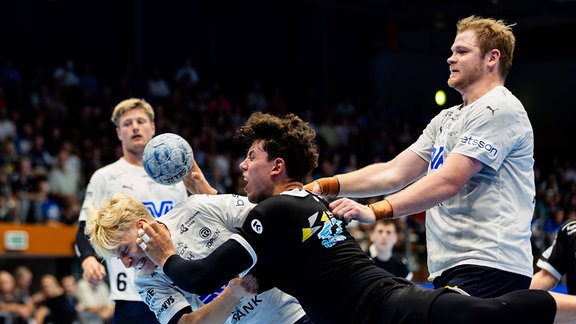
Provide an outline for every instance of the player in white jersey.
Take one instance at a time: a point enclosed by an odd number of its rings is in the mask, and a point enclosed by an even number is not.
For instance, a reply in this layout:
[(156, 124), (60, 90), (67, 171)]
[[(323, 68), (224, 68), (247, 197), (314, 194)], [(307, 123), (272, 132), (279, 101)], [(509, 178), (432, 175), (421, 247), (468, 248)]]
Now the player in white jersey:
[[(156, 183), (147, 175), (142, 166), (142, 154), (145, 146), (154, 135), (155, 129), (153, 108), (145, 101), (141, 99), (131, 98), (118, 103), (114, 109), (111, 119), (116, 126), (117, 135), (122, 145), (123, 156), (115, 162), (95, 171), (89, 182), (79, 217), (79, 227), (76, 238), (76, 248), (77, 254), (81, 261), (84, 279), (94, 284), (99, 284), (105, 279), (106, 271), (94, 251), (84, 233), (84, 228), (87, 216), (86, 211), (88, 206), (93, 203), (97, 205), (103, 203), (114, 193), (123, 192), (131, 195), (146, 205), (152, 215), (156, 217), (161, 216), (187, 197), (186, 187), (183, 183), (167, 186)], [(112, 299), (115, 303), (114, 323), (127, 323), (134, 320), (150, 323), (156, 322), (155, 316), (142, 301), (133, 284), (134, 274), (133, 269), (126, 269), (117, 258), (107, 258), (105, 263), (107, 268)]]
[[(224, 311), (224, 307), (207, 313), (208, 304), (215, 303), (219, 295), (225, 290), (225, 286), (215, 292), (203, 295), (199, 295), (187, 292), (176, 285), (163, 271), (147, 258), (144, 252), (136, 244), (137, 230), (141, 223), (154, 220), (143, 207), (125, 209), (127, 200), (134, 201), (133, 197), (122, 195), (114, 195), (102, 210), (109, 208), (122, 212), (122, 217), (114, 217), (115, 213), (107, 211), (100, 213), (96, 211), (89, 212), (87, 230), (94, 246), (104, 254), (112, 250), (116, 256), (120, 258), (126, 267), (137, 268), (135, 284), (142, 298), (149, 306), (161, 323), (173, 323), (184, 320), (190, 321), (195, 312), (203, 308), (202, 319), (215, 322), (216, 319), (207, 317)], [(169, 229), (172, 241), (179, 255), (189, 260), (204, 258), (229, 238), (242, 224), (246, 216), (253, 206), (246, 197), (228, 194), (216, 195), (203, 195), (197, 194), (189, 197), (166, 214), (157, 219)], [(295, 298), (275, 288), (258, 294), (243, 297), (227, 311), (225, 323), (311, 323), (303, 310)], [(228, 269), (210, 269), (214, 272), (226, 272)]]
[(500, 20), (471, 16), (457, 22), (457, 33), (451, 48), (452, 54), (447, 60), (450, 70), (448, 85), (461, 93), (463, 103), (440, 112), (427, 126), (417, 141), (387, 163), (376, 163), (350, 173), (319, 179), (306, 186), (308, 190), (327, 195), (354, 197), (365, 197), (387, 195), (384, 200), (365, 206), (346, 198), (333, 201), (329, 206), (334, 214), (347, 220), (358, 219), (365, 222), (414, 214), (426, 210), (426, 234), (430, 277), (436, 287), (457, 286), (475, 297), (495, 297), (511, 291), (529, 288), (533, 271), (530, 239), (531, 235), (530, 224), (534, 209), (535, 190), (533, 165), (534, 137), (530, 121), (522, 104), (503, 84), (511, 67), (515, 41), (511, 26)]

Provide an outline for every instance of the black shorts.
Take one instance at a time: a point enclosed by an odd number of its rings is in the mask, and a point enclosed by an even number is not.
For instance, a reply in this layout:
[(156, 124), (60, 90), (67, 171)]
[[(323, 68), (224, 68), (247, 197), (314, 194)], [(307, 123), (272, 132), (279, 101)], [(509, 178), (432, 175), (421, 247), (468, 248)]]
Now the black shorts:
[(159, 323), (155, 316), (155, 314), (149, 309), (148, 305), (141, 301), (133, 301), (115, 300), (115, 307), (113, 323), (117, 324), (126, 323), (130, 323), (134, 324), (139, 323)]
[(461, 265), (444, 271), (441, 276), (434, 279), (433, 283), (435, 288), (448, 287), (457, 287), (463, 290), (472, 296), (481, 297), (497, 297), (513, 291), (530, 288), (531, 278), (526, 276), (501, 270), (488, 267), (473, 265)]

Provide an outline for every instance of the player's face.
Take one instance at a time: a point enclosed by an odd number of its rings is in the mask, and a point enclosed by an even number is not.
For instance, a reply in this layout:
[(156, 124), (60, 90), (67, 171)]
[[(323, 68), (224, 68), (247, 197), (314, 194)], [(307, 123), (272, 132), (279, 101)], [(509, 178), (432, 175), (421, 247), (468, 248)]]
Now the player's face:
[(154, 270), (155, 264), (147, 257), (145, 253), (136, 242), (137, 236), (138, 238), (137, 226), (134, 226), (134, 228), (124, 235), (124, 239), (118, 247), (114, 254), (120, 259), (126, 268), (130, 268), (132, 267), (145, 273), (150, 273)]
[(250, 202), (254, 203), (258, 203), (272, 195), (274, 188), (274, 184), (272, 181), (272, 172), (274, 171), (275, 165), (274, 161), (268, 161), (268, 154), (263, 150), (264, 142), (262, 141), (255, 141), (248, 150), (246, 157), (240, 164), (240, 167), (243, 171), (243, 176), (246, 183), (244, 189)]
[(397, 234), (394, 225), (388, 224), (377, 224), (374, 229), (371, 235), (371, 239), (374, 244), (378, 250), (386, 250), (391, 251), (396, 243), (397, 239)]
[(117, 134), (119, 139), (122, 143), (124, 149), (135, 154), (141, 154), (143, 151), (145, 146), (153, 136), (155, 132), (155, 126), (148, 116), (142, 108), (136, 108), (126, 111), (119, 119), (119, 124), (117, 128)]
[(447, 61), (449, 65), (450, 73), (448, 80), (448, 85), (456, 90), (461, 92), (472, 85), (482, 77), (483, 73), (483, 58), (481, 54), (481, 51), (477, 44), (477, 40), (475, 34), (472, 30), (466, 30), (457, 35), (451, 48), (452, 54)]

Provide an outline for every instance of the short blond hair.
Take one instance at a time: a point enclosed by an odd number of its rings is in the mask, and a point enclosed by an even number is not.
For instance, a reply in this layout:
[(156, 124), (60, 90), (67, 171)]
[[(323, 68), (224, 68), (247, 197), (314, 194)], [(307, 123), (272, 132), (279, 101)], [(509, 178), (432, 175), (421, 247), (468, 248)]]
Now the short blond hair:
[(112, 195), (99, 209), (93, 204), (89, 206), (85, 232), (95, 250), (100, 256), (107, 257), (115, 256), (115, 252), (118, 248), (126, 234), (135, 227), (138, 219), (154, 220), (147, 208), (141, 202), (130, 196), (122, 193)]
[(457, 22), (457, 34), (467, 30), (472, 30), (476, 35), (479, 47), (483, 55), (493, 49), (497, 49), (501, 52), (500, 61), (500, 73), (505, 79), (511, 69), (515, 45), (515, 37), (511, 28), (516, 24), (509, 24), (502, 20), (490, 18), (485, 18), (473, 15), (462, 19)]
[(111, 117), (111, 121), (117, 126), (119, 126), (119, 120), (122, 115), (128, 111), (135, 109), (139, 109), (137, 108), (143, 109), (148, 116), (151, 122), (153, 122), (155, 117), (154, 109), (152, 107), (148, 102), (143, 99), (135, 98), (130, 98), (122, 101), (116, 105), (114, 109)]

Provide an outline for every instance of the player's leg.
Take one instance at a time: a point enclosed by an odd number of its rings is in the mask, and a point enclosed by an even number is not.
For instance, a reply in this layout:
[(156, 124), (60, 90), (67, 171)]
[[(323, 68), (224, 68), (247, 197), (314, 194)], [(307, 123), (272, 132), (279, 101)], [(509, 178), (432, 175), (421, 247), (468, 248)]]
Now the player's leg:
[[(466, 323), (470, 324), (475, 323), (505, 324), (514, 323), (532, 323), (536, 324), (553, 323), (556, 313), (556, 298), (546, 291), (536, 290), (521, 290), (494, 298), (483, 298), (466, 296), (456, 293), (445, 293), (437, 297), (430, 307), (429, 318), (429, 323), (453, 324)], [(563, 301), (564, 315), (570, 315), (568, 310), (572, 308), (576, 311), (576, 304), (571, 304), (567, 301)]]
[(576, 296), (563, 294), (559, 293), (549, 292), (556, 302), (557, 308), (556, 315), (554, 323), (573, 323), (576, 319)]

